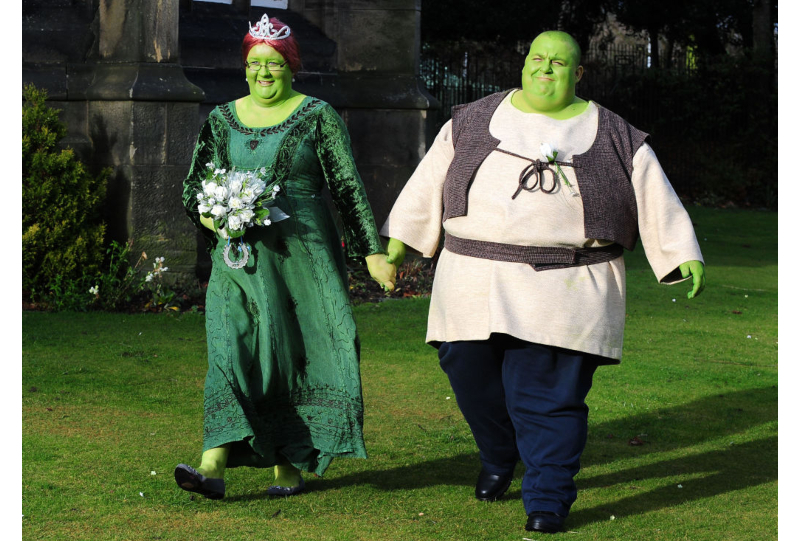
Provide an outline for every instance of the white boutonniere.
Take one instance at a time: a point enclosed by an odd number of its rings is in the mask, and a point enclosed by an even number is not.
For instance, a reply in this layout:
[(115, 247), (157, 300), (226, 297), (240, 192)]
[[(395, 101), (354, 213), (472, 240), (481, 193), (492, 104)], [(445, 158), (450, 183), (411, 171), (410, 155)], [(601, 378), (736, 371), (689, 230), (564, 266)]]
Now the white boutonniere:
[(540, 146), (540, 151), (545, 158), (547, 159), (548, 163), (555, 165), (557, 173), (562, 179), (564, 184), (570, 191), (573, 197), (575, 197), (579, 195), (574, 189), (559, 165), (556, 161), (558, 151), (555, 147), (548, 143), (542, 143)]

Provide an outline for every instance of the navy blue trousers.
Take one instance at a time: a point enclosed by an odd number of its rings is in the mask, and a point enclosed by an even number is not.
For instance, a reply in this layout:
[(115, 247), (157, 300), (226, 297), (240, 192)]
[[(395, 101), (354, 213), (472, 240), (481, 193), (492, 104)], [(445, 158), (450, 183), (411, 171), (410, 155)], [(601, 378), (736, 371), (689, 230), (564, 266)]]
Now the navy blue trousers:
[(449, 378), (459, 406), (472, 432), (479, 450), (483, 468), (489, 473), (503, 475), (511, 473), (521, 458), (526, 468), (522, 484), (522, 497), (527, 515), (533, 511), (551, 511), (566, 517), (578, 494), (574, 478), (580, 468), (580, 458), (586, 443), (588, 420), (588, 408), (585, 403), (599, 359), (589, 354), (523, 341), (508, 335), (492, 334), (489, 340), (448, 342), (442, 344), (439, 349), (440, 365)]

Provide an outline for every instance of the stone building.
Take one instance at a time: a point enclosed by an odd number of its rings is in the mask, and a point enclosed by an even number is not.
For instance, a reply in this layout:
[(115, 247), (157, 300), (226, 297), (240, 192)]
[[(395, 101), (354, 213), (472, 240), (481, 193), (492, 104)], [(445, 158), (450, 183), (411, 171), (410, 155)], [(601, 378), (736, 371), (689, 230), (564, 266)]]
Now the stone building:
[(265, 11), (291, 25), (301, 47), (303, 69), (296, 78), (295, 89), (330, 102), (344, 118), (352, 139), (354, 155), (380, 226), (401, 188), (425, 152), (428, 109), (437, 106), (418, 78), (420, 0), (23, 0), (23, 84), (32, 83), (47, 90), (51, 105), (61, 110), (70, 134), (63, 143), (75, 149), (91, 168), (113, 167), (106, 212), (109, 235), (116, 240), (134, 239), (135, 250), (166, 257), (169, 267), (183, 281), (209, 272), (203, 240), (185, 215), (181, 202), (182, 182), (187, 172), (199, 127), (213, 106), (248, 94), (241, 59), (241, 43), (250, 22), (257, 22)]

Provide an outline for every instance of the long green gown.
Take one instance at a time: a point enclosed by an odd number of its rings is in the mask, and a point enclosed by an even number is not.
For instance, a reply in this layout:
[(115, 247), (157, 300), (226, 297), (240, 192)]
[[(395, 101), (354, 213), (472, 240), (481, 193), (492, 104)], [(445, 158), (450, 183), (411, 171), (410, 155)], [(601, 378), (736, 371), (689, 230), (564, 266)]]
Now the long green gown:
[[(238, 119), (234, 101), (215, 108), (201, 129), (188, 178), (184, 182), (183, 202), (191, 219), (207, 234), (213, 263), (206, 299), (206, 324), (209, 367), (205, 381), (203, 451), (228, 443), (233, 443), (227, 466), (269, 467), (281, 462), (280, 454), (301, 470), (322, 474), (334, 457), (367, 457), (363, 439), (363, 408), (359, 367), (359, 343), (348, 294), (348, 283), (341, 238), (321, 192), (326, 182), (344, 225), (345, 247), (351, 257), (383, 252), (374, 218), (352, 156), (349, 137), (341, 118), (329, 104), (307, 96), (289, 118), (276, 126), (249, 129)], [(243, 238), (252, 248), (250, 259), (243, 269), (228, 268), (221, 256), (226, 243), (200, 224), (196, 198), (208, 162), (219, 168), (246, 170), (268, 168), (268, 185), (276, 181), (282, 189), (274, 204), (291, 217), (268, 226), (249, 228)]]

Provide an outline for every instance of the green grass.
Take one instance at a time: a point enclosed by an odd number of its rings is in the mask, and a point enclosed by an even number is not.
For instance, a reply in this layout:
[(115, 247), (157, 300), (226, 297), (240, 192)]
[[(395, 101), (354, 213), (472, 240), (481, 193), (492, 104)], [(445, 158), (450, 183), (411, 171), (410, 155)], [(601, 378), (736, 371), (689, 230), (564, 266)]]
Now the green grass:
[[(366, 411), (365, 432), (369, 460), (336, 460), (323, 479), (307, 478), (308, 493), (290, 499), (271, 499), (264, 494), (272, 472), (243, 468), (227, 470), (227, 499), (218, 502), (192, 497), (176, 487), (171, 473), (178, 462), (197, 463), (201, 447), (203, 380), (206, 362), (203, 317), (196, 314), (162, 315), (23, 313), (23, 535), (25, 539), (260, 540), (500, 540), (545, 539), (523, 531), (525, 517), (520, 498), (521, 464), (507, 497), (493, 505), (477, 502), (471, 495), (479, 467), (476, 449), (432, 348), (424, 344), (428, 300), (421, 298), (357, 306), (356, 313), (363, 344), (362, 369)], [(640, 540), (746, 540), (777, 539), (777, 317), (777, 214), (690, 208), (707, 264), (708, 289), (694, 301), (685, 300), (688, 285), (658, 286), (640, 248), (628, 257), (628, 311), (625, 353), (621, 366), (600, 368), (588, 400), (591, 409), (589, 439), (578, 481), (580, 491), (564, 532), (554, 538)], [(645, 444), (628, 444), (636, 436)]]

